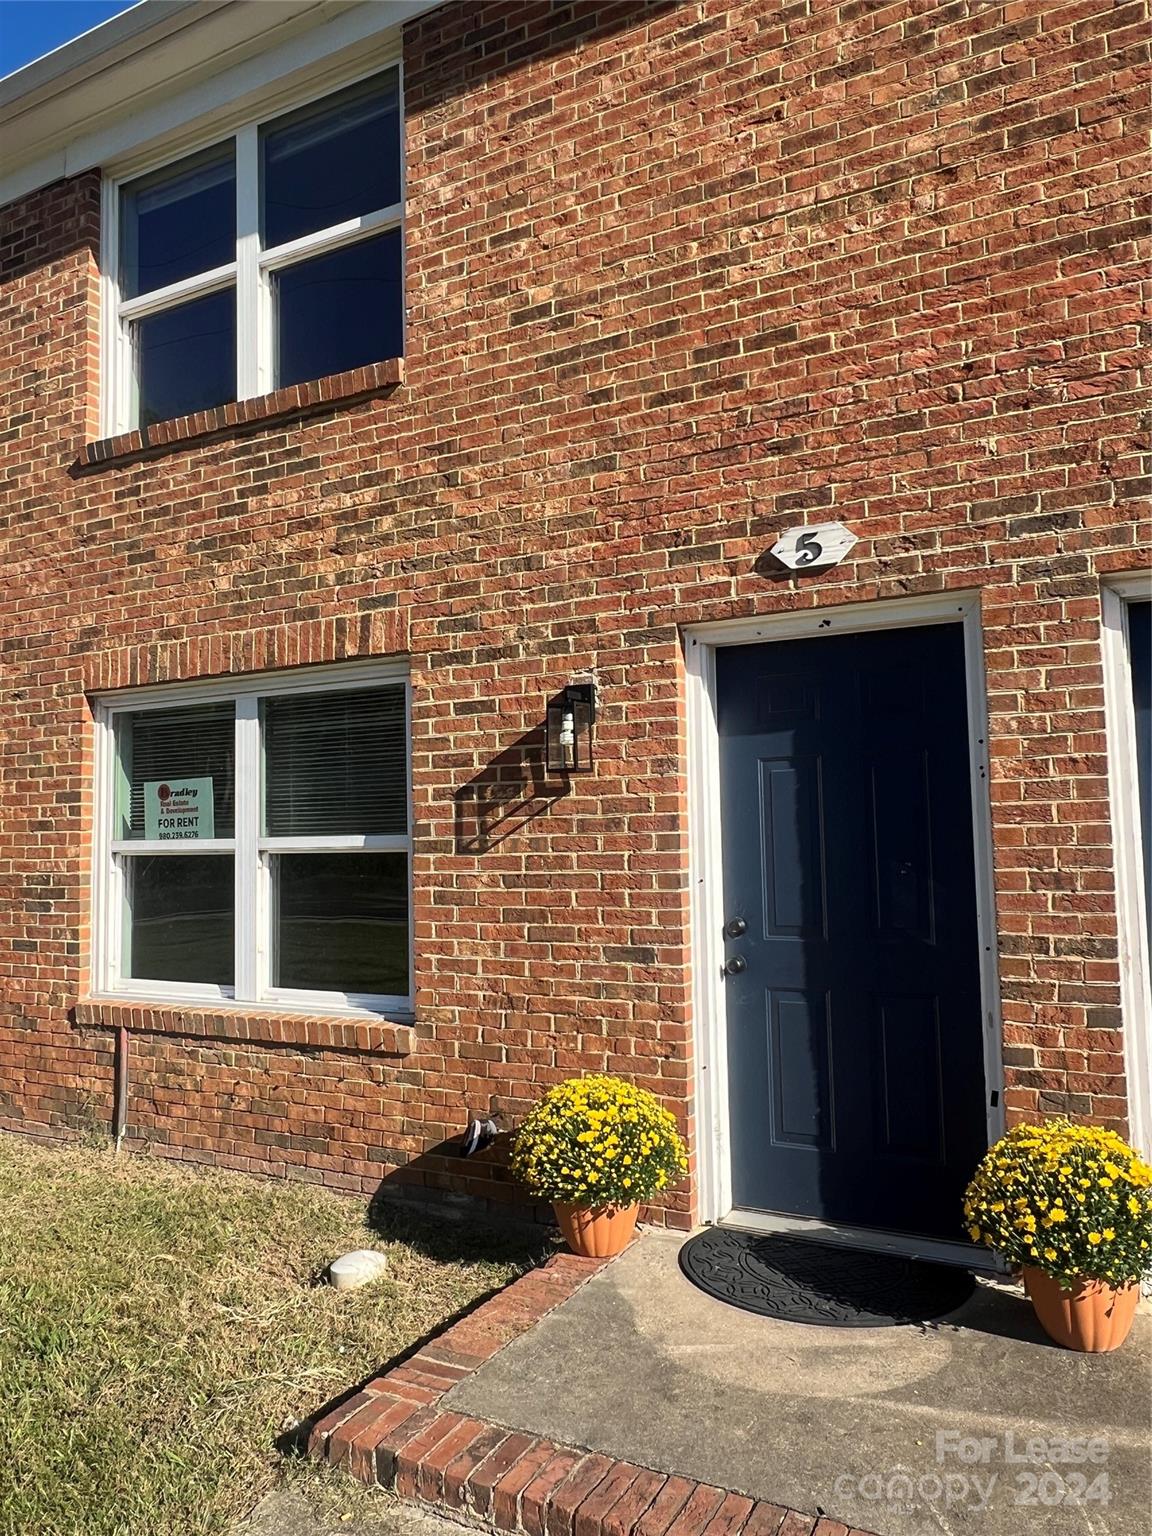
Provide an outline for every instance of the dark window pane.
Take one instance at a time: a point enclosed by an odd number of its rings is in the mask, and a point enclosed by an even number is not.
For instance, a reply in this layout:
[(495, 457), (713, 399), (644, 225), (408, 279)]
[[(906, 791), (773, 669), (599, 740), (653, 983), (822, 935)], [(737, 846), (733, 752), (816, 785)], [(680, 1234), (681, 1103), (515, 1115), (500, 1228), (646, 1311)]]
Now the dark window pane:
[(405, 691), (401, 684), (354, 690), (268, 697), (262, 702), (265, 773), (265, 829), (268, 836), (407, 834), (407, 762)]
[(234, 862), (231, 855), (130, 857), (126, 860), (129, 915), (125, 928), (123, 971), (127, 977), (231, 986), (234, 980)]
[(274, 120), (261, 130), (262, 162), (262, 230), (265, 249), (400, 202), (400, 130), (397, 72), (393, 71), (328, 97), (301, 110)]
[(201, 411), (236, 399), (236, 310), (234, 289), (227, 289), (153, 315), (135, 322), (139, 399), (139, 423), (144, 425)]
[(136, 296), (231, 262), (236, 258), (236, 205), (233, 148), (230, 143), (125, 185), (121, 202), (121, 293), (124, 298)]
[(116, 838), (145, 838), (150, 800), (154, 814), (160, 797), (158, 787), (190, 780), (211, 779), (211, 833), (205, 819), (195, 835), (228, 838), (234, 836), (234, 779), (235, 707), (230, 701), (140, 712), (121, 716), (116, 726), (120, 772)]
[(277, 317), (277, 388), (308, 381), (403, 355), (403, 315), (401, 231), (394, 230), (284, 269), (276, 275)]
[(409, 992), (408, 953), (408, 879), (406, 853), (321, 853), (274, 856), (273, 863), (275, 902), (273, 985), (287, 988), (406, 997)]

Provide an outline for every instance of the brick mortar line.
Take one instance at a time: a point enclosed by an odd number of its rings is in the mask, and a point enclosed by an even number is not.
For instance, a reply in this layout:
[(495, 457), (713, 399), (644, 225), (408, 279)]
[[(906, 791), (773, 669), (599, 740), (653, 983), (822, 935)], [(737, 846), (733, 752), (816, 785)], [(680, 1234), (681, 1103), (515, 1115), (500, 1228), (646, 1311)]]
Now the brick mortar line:
[(382, 1372), (313, 1424), (307, 1452), (369, 1484), (377, 1483), (460, 1524), (524, 1536), (873, 1536), (826, 1516), (811, 1515), (688, 1478), (624, 1462), (588, 1448), (556, 1444), (538, 1435), (440, 1406), (446, 1394), (572, 1296), (611, 1262), (558, 1253), (542, 1266), (518, 1278), (398, 1364)]

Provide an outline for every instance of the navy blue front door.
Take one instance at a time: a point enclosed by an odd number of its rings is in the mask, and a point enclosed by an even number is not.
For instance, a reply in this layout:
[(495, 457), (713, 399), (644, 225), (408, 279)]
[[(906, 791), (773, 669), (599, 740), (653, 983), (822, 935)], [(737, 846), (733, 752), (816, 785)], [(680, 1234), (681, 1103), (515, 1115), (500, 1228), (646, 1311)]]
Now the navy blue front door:
[(963, 637), (959, 623), (721, 649), (717, 657), (730, 1115), (734, 1204), (739, 1208), (789, 1212), (840, 1222), (962, 1239), (961, 1192), (987, 1142)]
[(1149, 950), (1152, 951), (1152, 602), (1142, 601), (1128, 604), (1128, 633), (1136, 744), (1138, 798), (1141, 830), (1141, 855), (1146, 900), (1145, 905)]

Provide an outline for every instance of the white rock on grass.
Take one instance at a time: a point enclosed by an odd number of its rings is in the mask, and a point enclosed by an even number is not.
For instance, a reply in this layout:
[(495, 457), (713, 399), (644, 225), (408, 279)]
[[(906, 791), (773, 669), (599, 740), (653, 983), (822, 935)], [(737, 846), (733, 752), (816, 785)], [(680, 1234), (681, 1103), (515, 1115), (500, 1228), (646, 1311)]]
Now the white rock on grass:
[(332, 1262), (328, 1273), (329, 1283), (338, 1290), (349, 1290), (357, 1288), (380, 1278), (388, 1270), (388, 1259), (383, 1253), (373, 1250), (358, 1250), (343, 1255)]

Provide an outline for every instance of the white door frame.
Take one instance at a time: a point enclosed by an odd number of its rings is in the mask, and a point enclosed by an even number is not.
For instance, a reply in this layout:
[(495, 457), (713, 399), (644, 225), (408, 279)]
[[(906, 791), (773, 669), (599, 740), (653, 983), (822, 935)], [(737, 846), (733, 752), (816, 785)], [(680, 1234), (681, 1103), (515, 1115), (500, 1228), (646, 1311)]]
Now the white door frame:
[(1110, 803), (1118, 934), (1118, 956), (1131, 1141), (1147, 1157), (1152, 1157), (1152, 1003), (1146, 917), (1146, 896), (1142, 870), (1143, 844), (1137, 777), (1137, 754), (1128, 626), (1128, 604), (1134, 600), (1152, 600), (1152, 572), (1142, 571), (1106, 579), (1101, 589), (1101, 633)]
[[(957, 592), (905, 599), (865, 602), (686, 627), (683, 634), (687, 680), (690, 855), (695, 1035), (697, 1152), (700, 1220), (709, 1223), (722, 1222), (733, 1214), (725, 1010), (722, 980), (723, 901), (715, 658), (718, 647), (954, 622), (963, 624), (970, 755), (970, 767), (988, 1137), (991, 1144), (1004, 1129), (1001, 1009), (998, 972), (991, 816), (988, 788), (987, 713), (979, 592)], [(920, 1251), (954, 1246), (915, 1238), (906, 1241)]]

